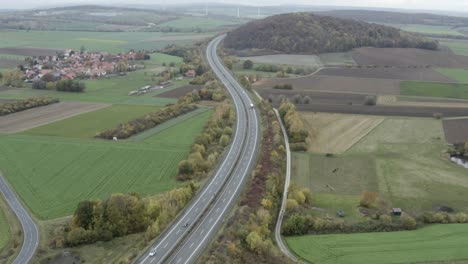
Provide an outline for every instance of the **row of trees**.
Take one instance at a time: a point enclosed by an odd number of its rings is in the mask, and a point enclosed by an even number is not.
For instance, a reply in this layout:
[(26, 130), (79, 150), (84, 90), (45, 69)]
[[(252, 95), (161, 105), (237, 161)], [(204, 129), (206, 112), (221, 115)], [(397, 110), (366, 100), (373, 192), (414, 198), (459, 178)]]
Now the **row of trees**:
[(320, 16), (309, 13), (292, 13), (290, 14), (281, 14), (250, 22), (228, 33), (224, 41), (224, 46), (231, 49), (240, 50), (250, 49), (271, 50), (286, 53), (313, 53), (344, 52), (349, 51), (355, 48), (367, 46), (388, 48), (392, 47), (411, 48), (418, 48), (435, 50), (439, 47), (438, 42), (426, 39), (417, 34), (408, 33), (392, 27), (352, 20), (324, 16)]
[(33, 97), (35, 98), (31, 98), (24, 100), (20, 100), (13, 102), (0, 104), (0, 116), (6, 115), (25, 110), (33, 108), (47, 105), (59, 102), (59, 99), (46, 97)]
[(37, 80), (33, 82), (32, 87), (33, 89), (46, 90), (53, 90), (69, 92), (84, 92), (86, 88), (86, 86), (84, 82), (82, 82), (74, 80), (63, 79), (56, 82), (52, 81), (47, 82), (43, 80)]
[(309, 133), (304, 124), (301, 118), (299, 113), (297, 112), (294, 104), (286, 100), (282, 102), (279, 108), (279, 113), (285, 125), (288, 135), (291, 150), (299, 151), (303, 151), (307, 150), (307, 145), (306, 141), (309, 135)]
[(119, 124), (117, 127), (100, 132), (94, 137), (105, 139), (112, 139), (116, 137), (120, 139), (124, 139), (148, 129), (152, 128), (171, 119), (197, 109), (197, 105), (182, 103), (178, 103), (163, 108), (157, 111), (149, 113), (143, 116), (137, 118), (128, 122)]
[[(207, 174), (215, 165), (224, 148), (230, 143), (232, 134), (232, 129), (235, 119), (235, 113), (232, 106), (228, 101), (225, 101), (217, 106), (214, 113), (210, 118), (205, 126), (204, 131), (196, 138), (195, 143), (192, 147), (188, 159), (181, 161), (178, 166), (178, 175), (177, 179), (183, 181), (194, 179), (203, 179)], [(187, 95), (189, 98), (191, 95)]]
[(262, 141), (260, 158), (248, 186), (242, 195), (238, 206), (233, 215), (228, 221), (223, 233), (213, 244), (201, 262), (206, 263), (222, 263), (228, 259), (233, 263), (289, 263), (274, 245), (273, 231), (281, 201), (281, 193), (283, 188), (285, 163), (286, 154), (279, 124), (270, 104), (262, 101), (259, 106), (264, 127)]

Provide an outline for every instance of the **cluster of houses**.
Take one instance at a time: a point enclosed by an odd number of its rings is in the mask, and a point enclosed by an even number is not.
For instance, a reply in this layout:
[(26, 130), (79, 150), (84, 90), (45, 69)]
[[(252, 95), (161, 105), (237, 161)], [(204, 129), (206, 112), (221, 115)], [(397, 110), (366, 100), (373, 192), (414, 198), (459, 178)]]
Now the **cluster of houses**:
[(25, 76), (27, 81), (33, 81), (41, 79), (45, 74), (51, 74), (56, 79), (63, 79), (88, 78), (100, 78), (105, 77), (111, 74), (118, 74), (122, 72), (136, 70), (138, 66), (136, 65), (135, 61), (142, 58), (137, 53), (133, 52), (115, 54), (111, 54), (106, 52), (96, 52), (92, 53), (75, 51), (71, 49), (67, 49), (62, 53), (52, 56), (43, 56), (33, 57), (29, 64), (24, 67)]

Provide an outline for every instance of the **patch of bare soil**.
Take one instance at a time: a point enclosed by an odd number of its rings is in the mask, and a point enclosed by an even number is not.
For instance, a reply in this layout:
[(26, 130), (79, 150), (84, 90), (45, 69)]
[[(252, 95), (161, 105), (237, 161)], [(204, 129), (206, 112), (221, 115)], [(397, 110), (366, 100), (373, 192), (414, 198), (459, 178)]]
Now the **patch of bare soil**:
[(467, 140), (468, 140), (468, 119), (454, 119), (452, 120), (445, 120), (443, 121), (443, 125), (445, 136), (447, 141), (452, 144), (463, 143)]
[(429, 68), (391, 68), (379, 67), (377, 68), (326, 68), (317, 73), (318, 75), (333, 76), (355, 77), (364, 78), (390, 79), (403, 80), (425, 81), (432, 82), (456, 82), (456, 80), (450, 78), (444, 75)]
[(468, 57), (457, 55), (453, 53), (445, 51), (433, 51), (420, 49), (392, 48), (373, 48), (367, 47), (365, 48), (359, 48), (352, 51), (352, 56), (358, 65), (366, 65), (389, 66), (393, 67), (416, 66), (428, 66), (454, 68), (462, 68), (468, 66)]
[(0, 117), (0, 133), (15, 133), (27, 130), (36, 127), (61, 120), (84, 113), (94, 111), (111, 105), (110, 104), (98, 103), (70, 102), (61, 102), (45, 106), (34, 108)]
[(308, 90), (315, 91), (338, 92), (358, 93), (367, 94), (381, 94), (400, 95), (400, 80), (382, 79), (361, 78), (353, 77), (330, 76), (313, 75), (299, 78), (269, 79), (264, 79), (259, 81), (254, 84), (254, 88), (271, 88), (278, 84), (289, 84), (293, 85), (294, 90)]
[(21, 47), (7, 47), (5, 48), (0, 48), (0, 54), (11, 54), (27, 56), (53, 56), (57, 54), (57, 52), (60, 52), (64, 50), (54, 49), (39, 48)]

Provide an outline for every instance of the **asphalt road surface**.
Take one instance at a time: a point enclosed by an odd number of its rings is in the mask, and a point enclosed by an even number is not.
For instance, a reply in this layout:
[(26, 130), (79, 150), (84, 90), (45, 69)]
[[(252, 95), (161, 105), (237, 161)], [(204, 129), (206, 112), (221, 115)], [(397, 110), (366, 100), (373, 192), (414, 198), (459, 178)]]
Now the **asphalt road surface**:
[(36, 225), (28, 213), (20, 202), (17, 197), (14, 193), (11, 188), (0, 173), (0, 190), (3, 195), (15, 214), (19, 220), (21, 224), (23, 230), (24, 238), (23, 244), (19, 254), (14, 261), (13, 264), (24, 264), (29, 262), (35, 253), (38, 246), (39, 240), (39, 234), (38, 229)]
[[(138, 259), (135, 263), (193, 263), (214, 235), (230, 210), (241, 192), (244, 184), (254, 165), (259, 144), (259, 121), (256, 109), (251, 107), (252, 101), (233, 77), (224, 67), (216, 53), (217, 46), (225, 36), (221, 36), (213, 40), (207, 47), (207, 59), (215, 74), (224, 84), (231, 95), (236, 111), (236, 125), (233, 140), (224, 159), (203, 189), (192, 201), (180, 215), (173, 225)], [(152, 250), (156, 251), (155, 255), (149, 256)]]

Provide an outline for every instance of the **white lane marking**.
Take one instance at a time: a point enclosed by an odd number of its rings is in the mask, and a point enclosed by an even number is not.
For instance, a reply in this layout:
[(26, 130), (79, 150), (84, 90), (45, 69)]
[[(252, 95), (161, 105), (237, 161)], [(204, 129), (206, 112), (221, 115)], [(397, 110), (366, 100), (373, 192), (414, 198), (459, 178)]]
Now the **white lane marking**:
[(176, 233), (176, 236), (179, 232), (180, 234), (180, 229), (178, 229)]

